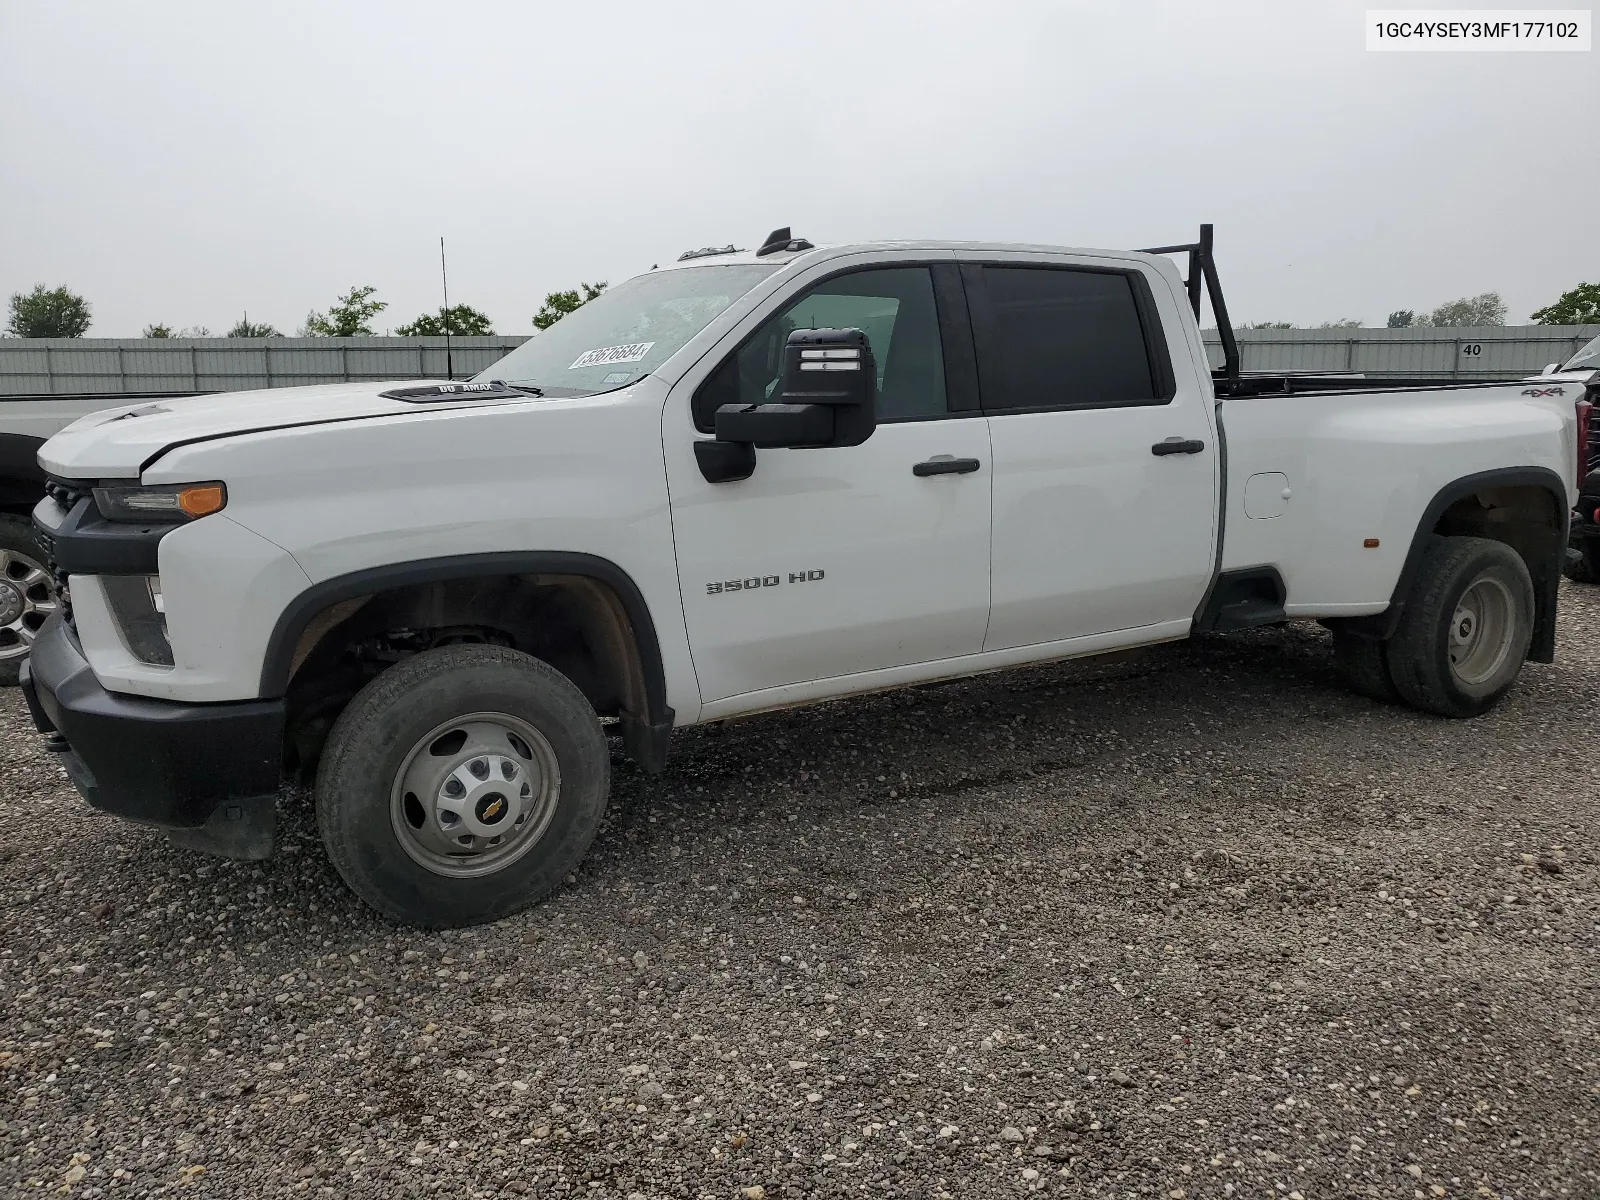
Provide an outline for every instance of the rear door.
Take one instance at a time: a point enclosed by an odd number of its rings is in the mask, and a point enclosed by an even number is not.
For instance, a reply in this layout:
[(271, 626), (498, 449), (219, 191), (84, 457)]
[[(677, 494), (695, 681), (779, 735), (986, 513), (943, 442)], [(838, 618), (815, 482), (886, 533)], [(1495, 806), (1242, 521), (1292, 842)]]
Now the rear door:
[[(717, 714), (805, 698), (806, 690), (775, 696), (773, 690), (973, 654), (982, 647), (989, 602), (990, 456), (986, 421), (978, 408), (973, 357), (957, 268), (949, 261), (836, 271), (808, 286), (803, 282), (703, 375), (685, 377), (667, 403), (664, 434), (672, 515), (687, 630), (703, 700)], [(718, 405), (767, 401), (780, 381), (783, 345), (790, 330), (803, 327), (856, 327), (867, 333), (879, 371), (878, 427), (861, 446), (759, 449), (753, 476), (740, 482), (708, 483), (692, 455), (695, 438), (709, 432)]]
[(1213, 572), (1218, 460), (1207, 396), (1186, 358), (1175, 373), (1162, 324), (1178, 320), (1166, 281), (1122, 260), (1063, 257), (1058, 262), (993, 261), (963, 264), (994, 460), (991, 616), (984, 649), (998, 650), (1108, 634), (1129, 643), (1185, 633)]

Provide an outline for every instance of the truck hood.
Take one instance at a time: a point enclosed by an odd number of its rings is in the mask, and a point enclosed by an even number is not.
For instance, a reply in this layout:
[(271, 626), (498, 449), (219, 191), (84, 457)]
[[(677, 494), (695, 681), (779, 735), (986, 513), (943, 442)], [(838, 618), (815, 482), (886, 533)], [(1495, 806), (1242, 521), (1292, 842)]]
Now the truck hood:
[(439, 380), (394, 381), (301, 386), (144, 401), (105, 409), (78, 419), (50, 438), (38, 451), (38, 462), (48, 474), (67, 479), (137, 478), (145, 467), (171, 447), (242, 434), (300, 426), (409, 415), (445, 409), (529, 401), (530, 396), (496, 391), (479, 397), (470, 392), (429, 395), (420, 400), (384, 396), (397, 389), (416, 389), (432, 392), (441, 387)]

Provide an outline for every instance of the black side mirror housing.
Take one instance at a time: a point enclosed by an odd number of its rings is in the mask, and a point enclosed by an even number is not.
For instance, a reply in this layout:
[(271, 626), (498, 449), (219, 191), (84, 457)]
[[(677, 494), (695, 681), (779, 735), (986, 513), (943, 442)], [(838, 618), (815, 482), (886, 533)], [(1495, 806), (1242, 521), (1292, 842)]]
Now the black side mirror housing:
[(790, 332), (784, 350), (784, 368), (778, 396), (771, 402), (756, 404), (724, 404), (717, 409), (714, 421), (716, 442), (696, 442), (695, 451), (703, 475), (712, 483), (747, 478), (754, 470), (754, 448), (807, 448), (857, 446), (866, 440), (876, 427), (876, 368), (869, 340), (860, 329), (803, 329)]
[(714, 428), (717, 440), (727, 442), (747, 442), (758, 448), (820, 447), (832, 444), (836, 422), (835, 414), (828, 406), (814, 403), (765, 403), (745, 405), (725, 404), (716, 411)]

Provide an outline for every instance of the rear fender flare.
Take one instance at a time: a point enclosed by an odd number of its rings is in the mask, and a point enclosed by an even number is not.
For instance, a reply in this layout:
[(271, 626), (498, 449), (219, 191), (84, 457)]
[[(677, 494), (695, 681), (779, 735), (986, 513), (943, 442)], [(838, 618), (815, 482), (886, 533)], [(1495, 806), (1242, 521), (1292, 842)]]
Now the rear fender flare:
[(1558, 589), (1566, 544), (1569, 517), (1566, 483), (1550, 468), (1529, 466), (1497, 469), (1457, 478), (1440, 489), (1429, 503), (1418, 522), (1407, 556), (1391, 596), (1388, 608), (1372, 616), (1327, 623), (1360, 635), (1385, 640), (1393, 636), (1404, 613), (1406, 599), (1416, 584), (1429, 539), (1445, 512), (1459, 500), (1491, 488), (1532, 487), (1544, 492), (1549, 500), (1555, 533), (1546, 554), (1527, 561), (1535, 592), (1535, 627), (1528, 655), (1530, 661), (1553, 662)]

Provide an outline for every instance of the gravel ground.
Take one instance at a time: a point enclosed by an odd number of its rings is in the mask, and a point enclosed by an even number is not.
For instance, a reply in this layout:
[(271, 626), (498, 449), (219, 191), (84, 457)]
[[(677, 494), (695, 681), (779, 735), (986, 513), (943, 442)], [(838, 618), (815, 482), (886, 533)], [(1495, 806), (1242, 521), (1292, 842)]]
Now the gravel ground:
[(326, 865), (303, 797), (288, 806), (281, 855), (267, 865), (218, 862), (173, 849), (157, 834), (87, 812), (31, 732), (16, 692), (0, 700), (0, 1188), (102, 1195), (727, 1197), (842, 1196), (1471, 1197), (1600, 1196), (1600, 750), (1593, 739), (1600, 590), (1567, 586), (1558, 665), (1529, 667), (1517, 692), (1487, 719), (1456, 724), (1376, 705), (1337, 690), (1322, 632), (1304, 626), (1166, 648), (1129, 661), (991, 677), (688, 732), (667, 775), (650, 780), (619, 764), (614, 809), (592, 857), (570, 887), (535, 911), (487, 929), (435, 935), (390, 927), (359, 906)]

